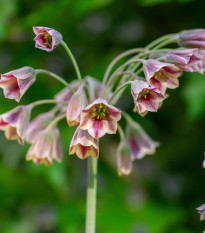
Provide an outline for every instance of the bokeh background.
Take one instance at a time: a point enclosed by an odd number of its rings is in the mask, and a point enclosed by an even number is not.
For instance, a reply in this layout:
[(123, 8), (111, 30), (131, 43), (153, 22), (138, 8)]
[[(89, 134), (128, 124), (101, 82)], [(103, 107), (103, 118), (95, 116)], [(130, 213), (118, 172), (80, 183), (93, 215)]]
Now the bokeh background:
[[(143, 126), (153, 139), (158, 140), (161, 144), (154, 156), (149, 156), (139, 161), (135, 161), (132, 174), (127, 177), (118, 177), (116, 165), (116, 148), (119, 141), (118, 136), (106, 136), (100, 141), (101, 151), (99, 160), (97, 219), (97, 233), (198, 233), (205, 229), (205, 223), (199, 221), (199, 215), (195, 208), (205, 202), (205, 189), (204, 184), (205, 172), (202, 167), (203, 156), (205, 147), (205, 76), (193, 73), (184, 75), (180, 79), (180, 85), (178, 89), (169, 91), (170, 96), (164, 103), (162, 108), (156, 113), (148, 114), (144, 119), (132, 113), (133, 103), (128, 90), (118, 104), (128, 111)], [(59, 47), (51, 53), (35, 49), (33, 38), (32, 26), (46, 26), (54, 28), (63, 34), (64, 40), (68, 43), (78, 62), (83, 76), (88, 74), (101, 80), (106, 68), (111, 60), (120, 53), (128, 49), (144, 46), (161, 35), (177, 32), (184, 29), (205, 28), (205, 1), (201, 0), (62, 0), (38, 0), (34, 1), (18, 0), (0, 0), (0, 72), (4, 73), (25, 66), (31, 66), (35, 68), (45, 68), (63, 76), (68, 81), (75, 78), (74, 70), (63, 48)], [(61, 122), (60, 126), (64, 148), (64, 156), (62, 165), (55, 163), (52, 167), (37, 166), (31, 162), (25, 162), (25, 155), (29, 145), (21, 146), (15, 141), (7, 141), (1, 131), (0, 135), (0, 233), (84, 233), (86, 189), (86, 160), (81, 161), (75, 156), (68, 156), (69, 146), (74, 129), (66, 128), (66, 122)], [(31, 87), (22, 100), (20, 104), (26, 104), (36, 100), (50, 98), (62, 88), (61, 84), (45, 76), (39, 76), (36, 83)], [(16, 105), (15, 101), (4, 99), (0, 90), (0, 113), (6, 112)], [(48, 111), (49, 105), (34, 109), (33, 117), (42, 111)]]

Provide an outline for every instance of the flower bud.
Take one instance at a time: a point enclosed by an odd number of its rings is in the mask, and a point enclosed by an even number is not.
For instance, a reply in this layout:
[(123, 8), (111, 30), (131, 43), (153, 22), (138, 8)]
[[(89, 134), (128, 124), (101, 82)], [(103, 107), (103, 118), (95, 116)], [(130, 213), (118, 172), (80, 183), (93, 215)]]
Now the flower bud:
[(22, 67), (24, 68), (17, 69), (1, 75), (0, 86), (2, 89), (3, 87), (4, 96), (9, 99), (15, 99), (18, 103), (24, 94), (33, 83), (35, 80), (36, 74), (34, 69), (30, 67)]
[(49, 52), (53, 51), (56, 47), (57, 46), (62, 42), (62, 35), (57, 31), (51, 28), (47, 27), (37, 26), (39, 27), (33, 27), (33, 30), (36, 36), (34, 39), (35, 43), (36, 41), (35, 47), (46, 51)]
[(69, 125), (69, 126), (78, 125), (80, 123), (80, 119), (81, 111), (84, 106), (84, 96), (82, 90), (82, 86), (80, 86), (78, 90), (73, 95), (70, 99), (67, 110), (67, 121)]
[(123, 175), (129, 175), (132, 169), (132, 168), (131, 151), (124, 141), (123, 142), (122, 140), (117, 149), (117, 161), (118, 169), (118, 173), (120, 176)]
[(40, 132), (36, 138), (33, 142), (27, 153), (26, 158), (27, 161), (32, 160), (36, 164), (44, 164), (47, 166), (53, 164), (53, 159), (54, 159), (59, 162), (63, 161), (62, 160), (62, 145), (61, 143), (59, 131), (57, 127), (55, 127), (50, 130), (46, 129)]
[(1, 115), (0, 116), (0, 130), (1, 130), (5, 131), (5, 135), (8, 140), (13, 140), (17, 139), (21, 145), (22, 144), (23, 144), (26, 133), (27, 127), (29, 123), (30, 118), (31, 110), (30, 106), (19, 106), (10, 111)]
[(185, 30), (180, 32), (177, 39), (178, 44), (181, 46), (193, 48), (205, 48), (205, 30), (203, 29), (196, 29), (192, 30)]
[(195, 209), (197, 209), (199, 214), (200, 214), (200, 220), (205, 220), (205, 204), (204, 204), (199, 207)]

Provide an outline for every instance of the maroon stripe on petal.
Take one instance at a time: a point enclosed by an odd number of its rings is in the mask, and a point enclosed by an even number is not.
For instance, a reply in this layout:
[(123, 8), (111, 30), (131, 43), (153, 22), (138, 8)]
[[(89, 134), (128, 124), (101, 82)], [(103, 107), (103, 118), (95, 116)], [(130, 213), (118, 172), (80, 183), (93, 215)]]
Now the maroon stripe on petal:
[(93, 122), (94, 136), (96, 138), (98, 138), (100, 133), (100, 131), (103, 127), (103, 120), (94, 120)]

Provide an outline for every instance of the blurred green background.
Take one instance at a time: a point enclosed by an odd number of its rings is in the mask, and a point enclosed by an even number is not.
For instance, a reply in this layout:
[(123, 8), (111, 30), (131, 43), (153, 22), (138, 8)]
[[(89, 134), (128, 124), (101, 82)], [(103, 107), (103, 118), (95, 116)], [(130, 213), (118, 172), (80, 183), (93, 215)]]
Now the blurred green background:
[[(118, 177), (116, 166), (116, 149), (118, 142), (118, 136), (106, 136), (100, 141), (101, 151), (99, 162), (97, 219), (97, 233), (198, 233), (205, 229), (205, 223), (199, 221), (199, 215), (195, 208), (205, 202), (205, 189), (204, 185), (205, 172), (201, 167), (205, 146), (205, 78), (200, 74), (185, 74), (180, 79), (180, 88), (169, 91), (170, 96), (164, 103), (158, 113), (148, 114), (144, 119), (132, 113), (133, 103), (128, 90), (119, 103), (120, 107), (126, 109), (136, 120), (140, 122), (153, 139), (158, 140), (161, 144), (154, 156), (148, 156), (142, 160), (135, 161), (132, 174), (127, 177)], [(35, 68), (44, 68), (62, 75), (68, 81), (75, 78), (74, 70), (63, 48), (59, 47), (51, 53), (35, 49), (33, 38), (32, 26), (48, 26), (60, 31), (76, 57), (83, 75), (91, 75), (101, 80), (106, 68), (111, 60), (120, 53), (128, 49), (143, 46), (160, 36), (186, 29), (199, 28), (205, 28), (205, 1), (201, 0), (93, 0), (38, 0), (34, 1), (18, 0), (0, 0), (0, 72), (4, 73), (25, 66), (31, 66)], [(63, 121), (60, 126), (64, 148), (64, 156), (62, 165), (55, 163), (52, 167), (37, 166), (31, 162), (25, 162), (25, 155), (29, 145), (21, 146), (16, 142), (7, 141), (1, 131), (0, 136), (0, 233), (84, 233), (86, 189), (86, 160), (80, 160), (75, 156), (68, 156), (69, 145), (74, 129), (69, 129)], [(39, 76), (36, 83), (31, 87), (22, 100), (20, 104), (27, 104), (35, 100), (50, 98), (61, 89), (62, 85), (47, 77)], [(16, 105), (15, 101), (4, 99), (0, 90), (0, 113), (6, 112)], [(47, 105), (34, 110), (34, 115), (47, 110)]]

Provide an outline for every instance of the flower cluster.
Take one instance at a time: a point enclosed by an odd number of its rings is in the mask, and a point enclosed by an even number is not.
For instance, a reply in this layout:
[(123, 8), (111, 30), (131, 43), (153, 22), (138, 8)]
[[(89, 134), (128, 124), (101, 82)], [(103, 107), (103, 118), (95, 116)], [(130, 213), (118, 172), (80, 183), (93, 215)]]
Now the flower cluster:
[[(205, 30), (201, 29), (185, 31), (170, 36), (167, 41), (175, 43), (182, 47), (174, 49), (163, 49), (164, 39), (154, 41), (144, 49), (132, 49), (120, 55), (111, 62), (106, 71), (102, 82), (99, 81), (92, 77), (88, 76), (82, 78), (76, 62), (70, 50), (64, 41), (62, 35), (57, 31), (51, 28), (45, 27), (32, 27), (35, 34), (35, 47), (48, 52), (52, 52), (58, 45), (62, 45), (70, 57), (76, 71), (77, 79), (69, 83), (57, 75), (48, 71), (29, 67), (24, 67), (1, 75), (0, 85), (6, 98), (13, 99), (19, 102), (28, 89), (35, 81), (37, 76), (40, 74), (48, 75), (60, 81), (65, 87), (50, 100), (40, 100), (25, 106), (19, 106), (8, 112), (0, 115), (0, 129), (4, 131), (7, 139), (12, 140), (17, 139), (20, 144), (26, 142), (31, 144), (25, 160), (31, 160), (37, 164), (51, 165), (54, 159), (61, 163), (62, 159), (62, 147), (60, 138), (60, 134), (57, 124), (60, 120), (66, 118), (68, 127), (77, 126), (76, 130), (70, 144), (69, 154), (76, 154), (79, 158), (84, 159), (91, 155), (96, 159), (99, 155), (99, 139), (107, 134), (116, 134), (118, 129), (120, 137), (120, 142), (116, 151), (117, 157), (118, 171), (119, 175), (128, 175), (132, 169), (132, 161), (143, 158), (146, 154), (154, 154), (159, 143), (152, 140), (139, 124), (135, 121), (125, 112), (115, 107), (124, 90), (127, 86), (131, 85), (131, 92), (134, 102), (134, 111), (143, 117), (149, 112), (157, 112), (162, 105), (163, 101), (168, 97), (167, 89), (173, 89), (179, 87), (179, 77), (185, 72), (196, 72), (203, 73), (205, 68)], [(32, 109), (41, 104), (53, 104), (55, 105), (49, 112), (43, 113), (30, 121)], [(126, 121), (126, 128), (122, 129), (119, 123), (122, 115)], [(125, 62), (112, 71), (114, 67), (123, 57)], [(126, 60), (127, 55), (131, 57)]]
[[(19, 144), (29, 143), (31, 145), (26, 155), (26, 160), (31, 160), (36, 164), (44, 164), (48, 166), (52, 164), (54, 159), (61, 163), (63, 155), (60, 134), (57, 124), (61, 119), (67, 118), (68, 127), (77, 126), (77, 127), (70, 144), (69, 154), (76, 154), (81, 160), (91, 156), (98, 159), (99, 153), (99, 139), (107, 134), (116, 134), (118, 129), (120, 138), (120, 142), (116, 150), (118, 170), (118, 175), (127, 175), (131, 173), (133, 160), (142, 159), (146, 154), (150, 155), (154, 154), (159, 143), (152, 140), (140, 125), (129, 116), (126, 112), (115, 107), (123, 92), (127, 86), (131, 85), (131, 94), (133, 97), (134, 107), (133, 111), (138, 113), (140, 116), (144, 116), (149, 112), (157, 112), (162, 105), (163, 101), (168, 97), (167, 89), (176, 89), (179, 85), (179, 77), (183, 75), (183, 72), (198, 72), (203, 74), (205, 69), (205, 29), (188, 30), (160, 38), (150, 44), (143, 49), (131, 49), (121, 54), (111, 62), (106, 71), (102, 82), (99, 81), (92, 77), (88, 76), (82, 78), (77, 64), (71, 52), (60, 33), (52, 28), (44, 27), (32, 27), (35, 34), (35, 47), (48, 52), (52, 52), (58, 45), (62, 45), (70, 57), (76, 71), (77, 79), (69, 83), (56, 74), (45, 70), (26, 67), (11, 71), (1, 75), (0, 86), (3, 90), (5, 98), (13, 99), (19, 102), (29, 88), (36, 80), (37, 75), (41, 74), (50, 76), (61, 82), (65, 87), (51, 99), (47, 100), (39, 100), (26, 106), (18, 106), (6, 113), (0, 114), (0, 130), (4, 130), (7, 140), (18, 140)], [(31, 120), (31, 113), (32, 109), (41, 104), (54, 104), (54, 106), (49, 112), (43, 113)], [(197, 208), (201, 216), (201, 220), (205, 220), (205, 204)], [(162, 48), (168, 43), (176, 43), (179, 47), (175, 49)], [(124, 130), (119, 123), (122, 115), (127, 123)], [(112, 71), (115, 66), (122, 58), (125, 62)], [(202, 166), (205, 167), (205, 161)], [(129, 56), (129, 59), (124, 59)]]

